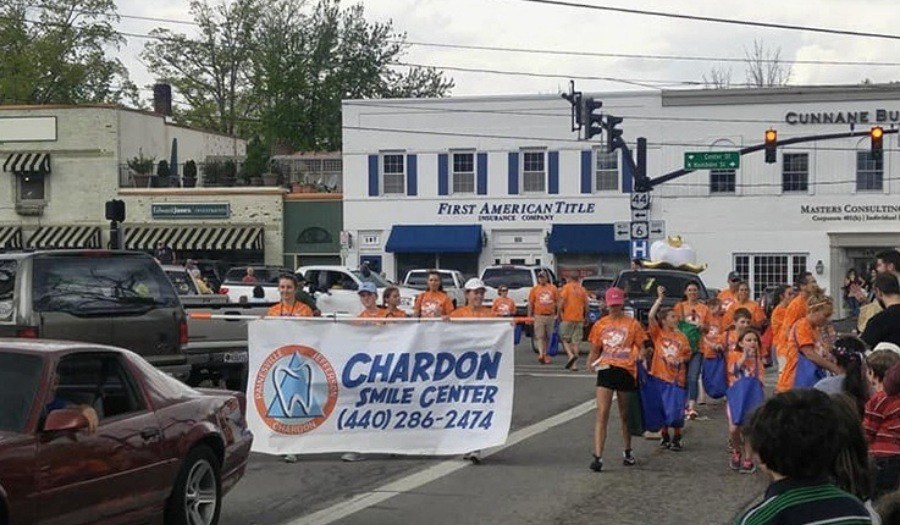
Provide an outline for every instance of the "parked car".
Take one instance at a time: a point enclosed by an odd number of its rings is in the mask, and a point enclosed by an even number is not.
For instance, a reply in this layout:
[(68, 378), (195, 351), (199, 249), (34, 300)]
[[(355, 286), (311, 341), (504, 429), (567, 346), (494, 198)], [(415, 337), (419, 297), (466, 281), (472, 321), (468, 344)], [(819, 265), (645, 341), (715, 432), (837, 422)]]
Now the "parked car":
[(202, 259), (195, 259), (196, 267), (200, 270), (202, 277), (206, 278), (209, 286), (214, 293), (219, 293), (219, 289), (223, 281), (225, 275), (228, 269), (231, 265), (225, 261)]
[(619, 273), (614, 285), (624, 290), (626, 295), (625, 306), (625, 312), (647, 325), (649, 311), (657, 297), (657, 286), (664, 286), (667, 290), (663, 305), (671, 307), (682, 300), (682, 292), (688, 283), (696, 283), (700, 290), (700, 300), (706, 301), (710, 296), (699, 274), (681, 270), (669, 270), (644, 268), (639, 270), (625, 270)]
[(480, 277), (487, 287), (485, 297), (485, 305), (490, 306), (497, 295), (497, 286), (506, 285), (509, 290), (508, 297), (514, 300), (517, 306), (517, 315), (523, 316), (527, 314), (527, 301), (532, 287), (536, 285), (538, 272), (544, 271), (549, 274), (551, 283), (556, 283), (557, 279), (553, 270), (545, 266), (501, 265), (496, 265), (483, 268)]
[[(323, 315), (338, 314), (357, 315), (362, 309), (357, 291), (361, 282), (368, 281), (374, 283), (378, 291), (378, 303), (382, 303), (382, 295), (385, 288), (392, 285), (385, 280), (378, 274), (370, 271), (366, 275), (360, 270), (342, 266), (330, 265), (300, 266), (296, 271), (297, 275), (302, 277), (307, 281), (310, 292), (314, 294), (317, 306)], [(399, 287), (401, 298), (400, 308), (408, 313), (412, 313), (415, 298), (419, 291), (403, 286)]]
[(419, 291), (423, 291), (427, 289), (427, 279), (429, 271), (435, 271), (440, 274), (443, 289), (450, 297), (453, 301), (454, 306), (461, 306), (465, 305), (465, 294), (463, 289), (466, 280), (462, 273), (456, 270), (438, 269), (434, 270), (426, 269), (416, 269), (408, 271), (403, 282), (403, 286)]
[[(244, 475), (253, 438), (246, 424), (246, 401), (243, 393), (210, 390), (196, 391), (158, 371), (138, 355), (124, 349), (87, 343), (0, 339), (0, 523), (14, 525), (38, 523), (81, 524), (151, 523), (215, 525), (224, 497)], [(96, 413), (100, 425), (91, 433), (87, 413)]]
[[(280, 301), (280, 295), (278, 291), (278, 276), (292, 273), (290, 269), (276, 266), (254, 265), (245, 265), (232, 268), (227, 272), (220, 288), (219, 293), (227, 295), (231, 302), (240, 302), (243, 296), (245, 301), (253, 303), (274, 303)], [(255, 283), (247, 283), (243, 281), (247, 268), (252, 268), (254, 272)], [(262, 297), (256, 297), (254, 291), (258, 286), (262, 292)]]
[(159, 265), (150, 255), (138, 252), (91, 250), (60, 250), (0, 255), (0, 337), (41, 338), (61, 339), (118, 346), (134, 351), (154, 365), (180, 379), (187, 379), (191, 369), (182, 348), (188, 341), (188, 326), (185, 312), (173, 286)]

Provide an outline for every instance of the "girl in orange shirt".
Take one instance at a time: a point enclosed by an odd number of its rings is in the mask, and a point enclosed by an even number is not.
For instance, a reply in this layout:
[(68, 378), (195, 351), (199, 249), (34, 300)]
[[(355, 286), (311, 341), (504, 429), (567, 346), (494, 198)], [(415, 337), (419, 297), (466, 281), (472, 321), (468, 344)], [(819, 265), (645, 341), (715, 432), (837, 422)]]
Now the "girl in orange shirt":
[(784, 368), (786, 348), (785, 350), (786, 341), (783, 326), (787, 307), (793, 299), (796, 293), (791, 285), (781, 285), (776, 294), (776, 307), (771, 311), (770, 324), (773, 336), (773, 340), (774, 352), (777, 358), (779, 372)]
[(407, 315), (404, 311), (399, 309), (400, 300), (401, 298), (399, 288), (392, 286), (385, 288), (383, 295), (383, 309), (380, 311), (383, 313), (383, 317), (391, 317), (398, 318), (407, 317)]
[[(736, 344), (727, 353), (726, 377), (729, 388), (745, 377), (755, 378), (759, 383), (758, 388), (762, 390), (764, 367), (760, 354), (761, 346), (761, 336), (755, 329), (747, 327), (740, 332)], [(749, 442), (743, 440), (741, 430), (743, 421), (736, 422), (731, 409), (731, 402), (740, 401), (732, 398), (734, 393), (729, 393), (729, 404), (726, 404), (726, 414), (728, 418), (731, 448), (730, 467), (734, 470), (749, 474), (755, 472), (756, 468), (752, 461)], [(755, 406), (744, 406), (744, 419)], [(748, 402), (755, 404), (763, 399), (754, 399)]]
[(414, 305), (414, 312), (416, 317), (425, 317), (429, 318), (440, 317), (448, 315), (453, 311), (454, 307), (452, 301), (447, 293), (443, 289), (440, 273), (435, 271), (429, 271), (427, 278), (427, 290), (417, 296)]
[(510, 316), (514, 316), (516, 312), (516, 306), (515, 301), (508, 297), (509, 288), (505, 285), (500, 285), (498, 288), (498, 297), (493, 302), (492, 307), (492, 311), (495, 316), (505, 317)]
[(268, 309), (267, 316), (276, 317), (312, 317), (313, 313), (312, 309), (304, 303), (297, 301), (296, 296), (298, 281), (294, 275), (286, 274), (278, 277), (278, 290), (282, 300)]
[(476, 278), (472, 278), (465, 283), (464, 287), (467, 304), (452, 311), (449, 318), (464, 318), (495, 317), (490, 308), (483, 306), (484, 298), (486, 287), (481, 279)]
[(698, 417), (696, 406), (699, 395), (699, 382), (702, 365), (703, 354), (701, 350), (703, 334), (710, 321), (710, 309), (699, 299), (700, 291), (698, 283), (689, 282), (685, 287), (683, 300), (675, 305), (674, 310), (679, 320), (695, 326), (699, 329), (701, 336), (701, 341), (691, 347), (691, 358), (687, 369), (688, 407), (685, 416), (692, 420)]
[(764, 312), (757, 302), (750, 299), (750, 291), (749, 284), (745, 282), (741, 282), (738, 287), (736, 299), (728, 308), (725, 314), (725, 323), (730, 326), (734, 321), (733, 316), (735, 311), (739, 308), (746, 308), (751, 314), (751, 323), (757, 330), (761, 329), (767, 320)]
[(835, 363), (825, 357), (829, 351), (822, 337), (822, 328), (828, 324), (833, 311), (833, 302), (831, 298), (819, 290), (809, 295), (807, 302), (807, 314), (791, 327), (786, 341), (785, 366), (779, 375), (775, 390), (777, 394), (798, 387), (810, 387), (814, 385), (796, 385), (796, 379), (799, 361), (801, 355), (817, 366), (838, 374), (840, 370)]
[[(649, 311), (649, 333), (654, 345), (650, 374), (659, 379), (668, 383), (674, 383), (683, 390), (685, 388), (687, 365), (691, 358), (691, 351), (690, 344), (687, 338), (678, 328), (679, 315), (672, 309), (666, 308), (660, 308), (665, 295), (665, 287), (657, 286), (657, 299)], [(673, 422), (674, 438), (670, 439), (668, 427), (662, 426), (661, 435), (660, 447), (680, 452), (683, 448), (682, 440), (683, 416), (679, 421)], [(679, 410), (683, 410), (683, 403)]]

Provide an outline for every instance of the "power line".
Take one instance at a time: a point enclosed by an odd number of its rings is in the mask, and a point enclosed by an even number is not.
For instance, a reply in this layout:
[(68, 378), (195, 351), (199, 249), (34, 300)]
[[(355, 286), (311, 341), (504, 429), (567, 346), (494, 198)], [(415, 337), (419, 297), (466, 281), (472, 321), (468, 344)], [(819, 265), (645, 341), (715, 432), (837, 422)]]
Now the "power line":
[(551, 5), (559, 7), (567, 7), (648, 16), (736, 25), (790, 30), (872, 38), (900, 40), (900, 35), (866, 32), (810, 26), (806, 26), (724, 18), (656, 11), (644, 10), (571, 2), (560, 0), (517, 0), (522, 2)]

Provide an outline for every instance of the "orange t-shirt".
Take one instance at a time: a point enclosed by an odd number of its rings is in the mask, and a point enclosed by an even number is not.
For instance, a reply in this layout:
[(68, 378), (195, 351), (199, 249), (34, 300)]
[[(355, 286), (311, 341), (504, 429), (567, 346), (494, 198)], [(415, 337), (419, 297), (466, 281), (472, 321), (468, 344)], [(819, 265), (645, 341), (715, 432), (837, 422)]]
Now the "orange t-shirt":
[(614, 319), (607, 315), (598, 320), (593, 326), (589, 335), (588, 339), (593, 345), (601, 350), (599, 364), (619, 367), (629, 371), (633, 377), (637, 378), (637, 369), (636, 362), (639, 351), (647, 337), (646, 333), (638, 321), (626, 316)]
[(369, 310), (363, 310), (359, 313), (357, 317), (362, 318), (379, 318), (384, 317), (386, 310), (379, 308), (375, 308), (377, 309), (371, 311)]
[(289, 317), (311, 317), (314, 315), (312, 310), (307, 304), (297, 301), (292, 305), (288, 305), (283, 302), (281, 302), (270, 307), (267, 311), (267, 316), (273, 316), (278, 317), (282, 316)]
[(686, 336), (678, 330), (672, 331), (666, 330), (653, 323), (649, 332), (654, 344), (654, 350), (650, 370), (650, 374), (664, 381), (677, 384), (681, 387), (685, 387), (687, 364), (691, 356), (690, 344)]
[(561, 320), (567, 322), (583, 322), (585, 319), (585, 313), (588, 302), (588, 297), (586, 291), (580, 283), (567, 283), (562, 289), (559, 294), (562, 302), (561, 315)]
[(453, 310), (450, 314), (450, 318), (474, 318), (495, 317), (495, 316), (490, 308), (482, 306), (474, 310), (468, 306), (464, 306)]
[(725, 330), (723, 326), (724, 322), (721, 316), (714, 315), (710, 314), (709, 321), (707, 325), (707, 330), (701, 340), (701, 350), (705, 358), (711, 359), (717, 357), (718, 352), (722, 350), (723, 338)]
[(499, 316), (513, 316), (516, 312), (516, 305), (514, 300), (508, 297), (499, 297), (494, 300), (491, 308), (494, 315)]
[(674, 310), (681, 320), (683, 320), (698, 327), (704, 327), (709, 323), (709, 319), (711, 315), (709, 308), (704, 303), (699, 303), (692, 305), (685, 301), (681, 301), (675, 305)]
[(790, 343), (787, 340), (793, 325), (801, 319), (806, 317), (808, 308), (807, 307), (807, 298), (802, 295), (804, 294), (798, 294), (789, 304), (786, 309), (783, 322), (781, 329), (782, 334), (782, 338), (785, 342), (785, 346)]
[(558, 290), (555, 286), (548, 284), (543, 285), (537, 285), (532, 288), (528, 300), (532, 307), (533, 315), (555, 315), (556, 311), (559, 294)]
[(790, 390), (794, 387), (800, 352), (800, 348), (811, 346), (818, 352), (822, 352), (823, 343), (821, 339), (821, 332), (809, 322), (808, 318), (804, 317), (795, 323), (789, 331), (785, 347), (785, 356), (786, 360), (784, 369), (780, 372), (775, 391), (778, 393)]
[(731, 386), (740, 379), (744, 377), (754, 377), (761, 381), (764, 368), (762, 361), (759, 354), (752, 356), (747, 355), (735, 345), (735, 346), (726, 353), (726, 376), (728, 386)]
[(770, 318), (772, 334), (773, 334), (773, 343), (775, 346), (778, 356), (784, 356), (785, 336), (782, 329), (785, 319), (786, 311), (786, 307), (778, 304), (772, 311)]
[(724, 315), (724, 321), (727, 326), (731, 326), (734, 322), (734, 313), (740, 308), (745, 308), (751, 313), (751, 325), (760, 326), (766, 321), (765, 313), (764, 312), (757, 302), (748, 299), (746, 302), (741, 303), (736, 300), (729, 306)]
[(403, 318), (408, 317), (405, 311), (398, 309), (392, 312), (389, 309), (385, 308), (379, 310), (384, 313), (382, 313), (382, 317)]
[(722, 309), (726, 311), (730, 307), (732, 303), (736, 302), (736, 296), (734, 292), (733, 293), (729, 287), (720, 291), (717, 297), (720, 301), (722, 305)]
[(421, 292), (416, 298), (414, 306), (416, 312), (418, 312), (420, 317), (431, 318), (440, 317), (444, 315), (449, 315), (454, 309), (452, 302), (448, 294), (442, 291), (429, 291)]

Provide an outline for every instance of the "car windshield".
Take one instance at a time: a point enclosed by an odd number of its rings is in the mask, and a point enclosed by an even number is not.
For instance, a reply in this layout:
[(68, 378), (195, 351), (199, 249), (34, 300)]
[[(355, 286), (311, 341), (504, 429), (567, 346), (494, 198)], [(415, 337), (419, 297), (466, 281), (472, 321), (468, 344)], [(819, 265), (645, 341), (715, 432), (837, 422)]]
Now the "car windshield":
[(362, 282), (371, 282), (375, 284), (377, 288), (384, 288), (390, 286), (380, 275), (374, 272), (370, 271), (364, 277), (363, 272), (357, 270), (350, 272), (355, 276)]
[(33, 305), (36, 312), (64, 312), (80, 316), (101, 315), (109, 313), (138, 314), (160, 307), (169, 308), (179, 306), (180, 302), (173, 287), (157, 263), (148, 257), (91, 257), (79, 255), (48, 255), (34, 258)]
[(40, 357), (18, 353), (0, 351), (0, 401), (0, 431), (23, 432), (34, 401), (38, 394), (42, 365), (42, 361)]
[(665, 286), (669, 298), (681, 298), (685, 287), (689, 283), (697, 283), (701, 291), (701, 298), (706, 298), (702, 295), (704, 288), (699, 283), (699, 278), (687, 275), (668, 274), (645, 271), (623, 272), (617, 285), (624, 290), (628, 298), (649, 297), (657, 297), (656, 287)]
[(166, 274), (174, 286), (179, 296), (180, 295), (200, 295), (193, 280), (186, 271), (166, 270)]
[[(290, 270), (284, 268), (272, 267), (256, 267), (252, 267), (254, 272), (253, 277), (256, 283), (263, 284), (270, 283), (277, 284), (278, 277), (285, 274), (293, 274)], [(247, 274), (247, 266), (232, 268), (228, 271), (224, 280), (224, 284), (234, 284), (243, 283), (243, 280)]]
[(534, 282), (531, 269), (522, 268), (486, 268), (481, 278), (486, 285), (497, 289), (500, 285), (504, 285), (511, 289), (515, 289), (534, 286)]
[(604, 291), (609, 288), (612, 284), (612, 279), (604, 278), (586, 278), (582, 280), (582, 286), (590, 292)]
[(14, 308), (14, 292), (17, 261), (13, 260), (2, 260), (0, 263), (0, 321), (8, 321), (12, 319)]

